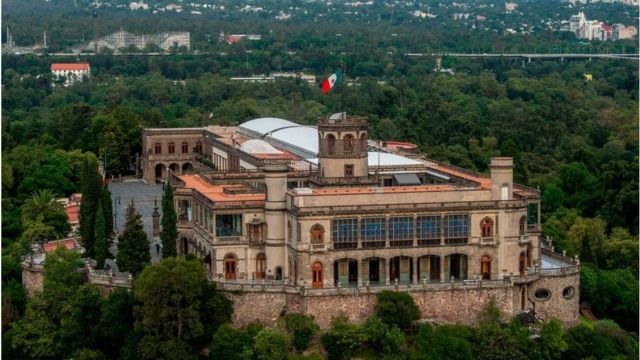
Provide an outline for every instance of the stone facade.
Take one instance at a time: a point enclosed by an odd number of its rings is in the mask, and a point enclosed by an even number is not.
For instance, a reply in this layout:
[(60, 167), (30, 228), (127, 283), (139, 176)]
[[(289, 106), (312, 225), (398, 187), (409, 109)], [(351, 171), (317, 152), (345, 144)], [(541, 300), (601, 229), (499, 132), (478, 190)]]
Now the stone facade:
[[(420, 285), (413, 289), (405, 289), (413, 298), (420, 310), (420, 317), (438, 323), (458, 323), (473, 325), (479, 313), (490, 300), (494, 298), (506, 321), (521, 312), (521, 294), (529, 289), (534, 289), (528, 293), (529, 302), (535, 303), (536, 313), (545, 320), (554, 318), (560, 320), (567, 326), (579, 323), (578, 299), (579, 271), (572, 274), (543, 277), (526, 285), (495, 284), (485, 285), (480, 284), (471, 286), (446, 284), (439, 289), (420, 289)], [(332, 317), (342, 314), (346, 315), (352, 322), (361, 323), (375, 312), (377, 289), (361, 289), (358, 293), (353, 293), (347, 289), (343, 292), (338, 291), (321, 294), (298, 292), (294, 289), (270, 291), (258, 288), (251, 291), (229, 291), (228, 296), (234, 303), (233, 323), (237, 326), (244, 326), (252, 322), (258, 322), (272, 326), (283, 312), (303, 313), (309, 315), (313, 315), (321, 328), (329, 328)], [(549, 289), (552, 297), (547, 300), (539, 300), (534, 297), (535, 290), (541, 288)], [(568, 287), (572, 287), (577, 290), (568, 300), (561, 293)]]

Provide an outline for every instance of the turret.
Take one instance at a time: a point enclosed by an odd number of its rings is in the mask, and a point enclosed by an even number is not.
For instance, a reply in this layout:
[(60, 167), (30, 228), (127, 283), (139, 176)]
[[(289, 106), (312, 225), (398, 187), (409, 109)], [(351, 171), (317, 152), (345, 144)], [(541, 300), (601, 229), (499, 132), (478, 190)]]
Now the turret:
[(510, 157), (495, 157), (491, 158), (490, 169), (492, 196), (492, 200), (512, 200), (513, 196), (513, 159)]
[(265, 243), (266, 261), (266, 271), (268, 276), (275, 278), (278, 266), (282, 269), (283, 275), (287, 273), (287, 248), (285, 242), (285, 223), (286, 205), (287, 177), (288, 167), (285, 165), (268, 165), (264, 167), (265, 179), (265, 183), (267, 191), (265, 205), (265, 220), (267, 227)]
[(318, 121), (319, 151), (319, 167), (318, 182), (327, 185), (338, 182), (342, 184), (369, 182), (368, 169), (367, 135), (368, 122), (366, 117), (348, 116), (344, 113), (340, 113), (327, 118), (322, 118)]

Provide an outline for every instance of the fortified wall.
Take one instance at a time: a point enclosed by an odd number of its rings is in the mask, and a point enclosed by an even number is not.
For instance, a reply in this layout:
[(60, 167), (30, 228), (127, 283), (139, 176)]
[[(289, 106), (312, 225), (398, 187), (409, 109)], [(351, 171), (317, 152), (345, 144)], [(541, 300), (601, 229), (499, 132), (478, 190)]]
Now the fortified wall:
[[(485, 305), (493, 298), (506, 318), (511, 318), (526, 309), (533, 308), (538, 316), (544, 320), (555, 318), (563, 322), (566, 327), (579, 323), (579, 266), (552, 274), (539, 276), (525, 282), (520, 279), (506, 279), (501, 283), (497, 281), (479, 281), (475, 282), (415, 285), (411, 287), (403, 286), (394, 286), (370, 288), (365, 287), (325, 289), (308, 289), (298, 290), (292, 287), (260, 285), (248, 286), (232, 290), (225, 284), (220, 284), (221, 290), (228, 292), (228, 296), (234, 303), (233, 323), (237, 326), (244, 326), (252, 322), (260, 322), (268, 325), (276, 322), (282, 312), (293, 312), (313, 315), (321, 328), (329, 328), (332, 317), (342, 314), (346, 315), (352, 322), (360, 323), (374, 313), (377, 301), (376, 294), (382, 290), (395, 290), (408, 292), (413, 298), (420, 310), (421, 319), (427, 319), (437, 323), (459, 323), (472, 325)], [(536, 297), (536, 292), (541, 289), (547, 291), (548, 297)]]

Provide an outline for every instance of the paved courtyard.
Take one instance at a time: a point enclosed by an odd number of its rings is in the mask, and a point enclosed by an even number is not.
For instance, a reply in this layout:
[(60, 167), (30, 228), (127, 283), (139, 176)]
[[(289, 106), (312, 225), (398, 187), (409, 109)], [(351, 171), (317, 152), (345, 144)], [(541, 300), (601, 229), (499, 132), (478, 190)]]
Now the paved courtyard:
[[(146, 184), (139, 180), (126, 180), (123, 182), (110, 183), (109, 185), (114, 203), (115, 228), (120, 234), (124, 228), (126, 217), (126, 208), (132, 199), (137, 210), (141, 214), (145, 230), (149, 240), (149, 247), (153, 263), (157, 262), (161, 260), (161, 254), (157, 254), (153, 242), (153, 228), (152, 217), (154, 205), (154, 200), (157, 200), (158, 206), (158, 210), (162, 215), (161, 202), (163, 192), (161, 184)], [(110, 249), (114, 256), (117, 252), (117, 243)]]

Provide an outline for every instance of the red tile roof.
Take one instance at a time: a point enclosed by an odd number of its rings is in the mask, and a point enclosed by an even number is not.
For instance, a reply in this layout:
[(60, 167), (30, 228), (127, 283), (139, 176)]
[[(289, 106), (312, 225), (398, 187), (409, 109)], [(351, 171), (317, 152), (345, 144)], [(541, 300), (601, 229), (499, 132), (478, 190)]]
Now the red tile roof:
[(89, 64), (87, 63), (55, 63), (51, 64), (51, 71), (63, 71), (84, 70), (89, 70)]
[(78, 205), (72, 205), (65, 208), (65, 211), (67, 215), (69, 224), (70, 223), (77, 223), (79, 220), (79, 210), (80, 206)]
[(73, 237), (75, 238), (70, 238), (59, 240), (47, 242), (43, 246), (45, 253), (49, 253), (55, 251), (59, 247), (65, 247), (69, 250), (73, 250), (79, 247), (78, 241), (81, 239), (78, 237)]
[(244, 187), (241, 185), (212, 185), (197, 175), (182, 175), (177, 177), (185, 183), (185, 188), (193, 189), (201, 194), (205, 197), (215, 202), (225, 202), (248, 201), (264, 201), (266, 197), (264, 193), (234, 194), (228, 194), (224, 192), (224, 188), (235, 188)]

